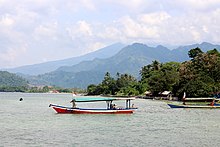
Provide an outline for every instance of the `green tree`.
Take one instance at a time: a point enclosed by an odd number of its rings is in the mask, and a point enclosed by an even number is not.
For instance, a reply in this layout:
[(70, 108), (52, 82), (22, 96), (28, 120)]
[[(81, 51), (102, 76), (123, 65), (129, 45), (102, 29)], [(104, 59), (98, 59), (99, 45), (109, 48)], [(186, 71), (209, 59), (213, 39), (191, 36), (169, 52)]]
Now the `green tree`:
[(161, 65), (156, 59), (154, 62), (153, 60), (152, 66), (153, 70), (160, 70)]
[(114, 95), (116, 91), (116, 80), (115, 82), (114, 78), (112, 78), (109, 72), (107, 72), (104, 77), (103, 81), (102, 82), (103, 94), (110, 94)]
[(49, 92), (49, 90), (50, 90), (48, 86), (44, 86), (42, 90), (42, 92)]
[(193, 59), (200, 54), (202, 54), (203, 53), (200, 48), (196, 47), (198, 48), (192, 49), (188, 52), (189, 57)]
[(220, 91), (219, 87), (220, 77), (220, 59), (219, 52), (215, 49), (211, 50), (206, 53), (199, 53), (199, 55), (195, 56), (193, 60), (185, 62), (181, 64), (180, 71), (180, 77), (179, 88), (178, 93), (182, 93), (183, 91), (187, 92), (189, 96), (195, 97), (204, 96), (212, 96), (212, 93), (218, 92)]
[(139, 84), (136, 79), (136, 78), (128, 74), (123, 74), (119, 75), (116, 81), (116, 83), (118, 91), (117, 90), (118, 95), (124, 95), (129, 96), (138, 94), (139, 92), (138, 88), (140, 88), (139, 85)]
[[(147, 85), (148, 87), (149, 88), (145, 90), (149, 90), (155, 95), (156, 95), (160, 92), (167, 90), (171, 90), (171, 92), (176, 84), (177, 86), (177, 84), (179, 80), (179, 72), (180, 63), (174, 62), (170, 62), (163, 64), (158, 63), (160, 62), (155, 61), (150, 65), (144, 66), (140, 72), (142, 77), (141, 79), (141, 83)], [(145, 84), (146, 83), (148, 84)]]
[(101, 84), (97, 85), (92, 84), (87, 87), (87, 91), (88, 95), (98, 95), (103, 94), (103, 89), (101, 85), (99, 85)]

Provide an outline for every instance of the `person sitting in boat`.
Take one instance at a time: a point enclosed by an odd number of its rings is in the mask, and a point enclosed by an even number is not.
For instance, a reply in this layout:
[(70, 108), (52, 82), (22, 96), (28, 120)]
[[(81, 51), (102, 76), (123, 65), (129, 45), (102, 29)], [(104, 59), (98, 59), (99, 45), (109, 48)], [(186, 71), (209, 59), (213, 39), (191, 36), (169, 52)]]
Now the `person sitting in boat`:
[(116, 107), (116, 104), (113, 104), (112, 106), (112, 110), (113, 108), (115, 111)]
[(132, 108), (137, 108), (133, 103), (131, 107)]
[(73, 100), (69, 102), (72, 103), (72, 108), (76, 108), (76, 106), (75, 99), (71, 99)]
[(111, 102), (110, 107), (110, 109), (116, 109), (116, 104), (112, 104)]
[(113, 109), (113, 105), (114, 104), (110, 103), (110, 109)]
[(213, 100), (210, 104), (210, 106), (214, 106), (215, 102), (215, 99), (213, 99)]

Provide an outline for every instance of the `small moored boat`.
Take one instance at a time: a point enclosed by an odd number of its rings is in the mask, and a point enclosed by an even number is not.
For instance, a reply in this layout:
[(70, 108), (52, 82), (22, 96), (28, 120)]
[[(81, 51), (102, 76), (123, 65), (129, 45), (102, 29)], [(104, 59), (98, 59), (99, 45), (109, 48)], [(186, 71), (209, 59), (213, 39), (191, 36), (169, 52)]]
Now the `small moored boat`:
[(171, 108), (209, 108), (210, 109), (215, 108), (213, 109), (218, 108), (220, 108), (220, 105), (218, 104), (215, 105), (215, 103), (212, 107), (212, 105), (190, 105), (176, 104), (169, 104), (168, 102), (168, 106)]
[(215, 108), (220, 108), (220, 104), (219, 102), (220, 100), (216, 98), (185, 98), (184, 97), (183, 102), (182, 104), (178, 103), (180, 104), (174, 103), (168, 103), (168, 106), (171, 108), (210, 108), (208, 109), (212, 108), (210, 109)]
[[(73, 103), (73, 107), (70, 107), (62, 106), (54, 104), (50, 104), (49, 107), (52, 107), (57, 113), (82, 114), (127, 114), (132, 113), (138, 108), (136, 108), (132, 105), (131, 104), (131, 100), (133, 100), (136, 98), (115, 98), (97, 97), (99, 98), (91, 97), (84, 98), (86, 97), (82, 98), (74, 98), (71, 102)], [(75, 103), (80, 102), (97, 102), (100, 101), (105, 101), (107, 105), (107, 107), (105, 108), (78, 108)], [(124, 100), (126, 105), (125, 107), (115, 107), (115, 105), (111, 102), (118, 100)]]

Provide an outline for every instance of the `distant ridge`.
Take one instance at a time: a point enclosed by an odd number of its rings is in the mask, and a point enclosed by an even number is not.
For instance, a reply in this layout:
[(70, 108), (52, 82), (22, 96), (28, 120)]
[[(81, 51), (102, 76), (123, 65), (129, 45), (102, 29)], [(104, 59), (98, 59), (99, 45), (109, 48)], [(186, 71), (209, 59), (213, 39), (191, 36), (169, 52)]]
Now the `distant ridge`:
[(188, 60), (189, 60), (188, 53), (189, 50), (194, 48), (198, 47), (204, 52), (208, 52), (206, 51), (211, 50), (215, 48), (219, 50), (220, 50), (220, 45), (217, 45), (206, 42), (202, 42), (201, 44), (195, 44), (183, 46), (181, 46), (173, 50), (172, 49), (172, 54), (176, 55), (174, 57), (173, 55), (173, 60), (178, 62), (182, 62)]
[(116, 43), (111, 45), (100, 49), (94, 52), (84, 55), (77, 57), (70, 58), (62, 60), (52, 61), (38, 64), (22, 66), (20, 67), (8, 69), (3, 69), (5, 70), (14, 73), (19, 73), (29, 75), (35, 75), (42, 74), (46, 73), (51, 72), (62, 66), (70, 66), (75, 65), (83, 61), (87, 61), (92, 60), (96, 58), (102, 59), (110, 57), (114, 55), (124, 47), (125, 45), (120, 43)]

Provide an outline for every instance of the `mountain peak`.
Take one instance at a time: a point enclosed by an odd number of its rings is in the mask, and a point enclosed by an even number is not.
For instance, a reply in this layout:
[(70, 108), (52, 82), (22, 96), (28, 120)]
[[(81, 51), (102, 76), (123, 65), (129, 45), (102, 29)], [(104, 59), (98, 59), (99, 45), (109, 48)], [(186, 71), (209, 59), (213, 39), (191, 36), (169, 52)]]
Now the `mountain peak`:
[(145, 44), (141, 43), (134, 43), (130, 46), (142, 46), (149, 47)]
[(167, 47), (160, 45), (156, 46), (157, 49), (169, 49)]
[(214, 45), (208, 42), (203, 42), (199, 45)]

